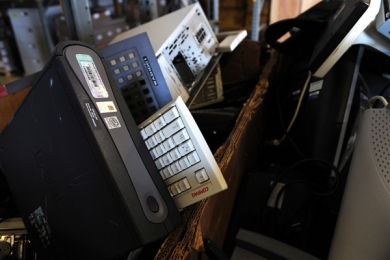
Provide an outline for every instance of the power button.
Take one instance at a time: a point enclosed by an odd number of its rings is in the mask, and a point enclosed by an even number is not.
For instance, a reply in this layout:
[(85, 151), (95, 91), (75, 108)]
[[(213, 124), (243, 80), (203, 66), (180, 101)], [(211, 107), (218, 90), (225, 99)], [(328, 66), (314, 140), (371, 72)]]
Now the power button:
[(159, 206), (155, 198), (151, 196), (150, 195), (147, 199), (147, 203), (151, 211), (155, 213), (159, 211)]

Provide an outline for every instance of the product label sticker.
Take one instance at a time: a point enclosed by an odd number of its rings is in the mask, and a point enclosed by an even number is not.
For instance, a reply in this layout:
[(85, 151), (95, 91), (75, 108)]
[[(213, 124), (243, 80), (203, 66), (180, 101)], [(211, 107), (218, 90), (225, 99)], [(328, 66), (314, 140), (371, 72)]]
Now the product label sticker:
[(113, 117), (105, 117), (104, 119), (108, 128), (111, 129), (120, 128), (121, 126), (121, 125), (117, 117), (115, 116), (111, 116)]
[(104, 85), (99, 73), (91, 56), (86, 54), (76, 54), (76, 58), (79, 64), (83, 74), (91, 92), (92, 96), (95, 98), (106, 98), (108, 97), (108, 93), (105, 86)]
[(100, 113), (106, 113), (117, 112), (117, 110), (115, 106), (114, 102), (110, 101), (105, 101), (107, 102), (96, 102), (96, 104), (98, 108)]
[(49, 226), (49, 224), (42, 208), (38, 207), (37, 209), (28, 216), (30, 223), (37, 233), (39, 234), (40, 240), (44, 248), (46, 248), (51, 245), (52, 241), (52, 232)]
[(309, 92), (313, 92), (321, 90), (323, 85), (323, 80), (319, 80), (321, 81), (317, 81), (310, 84)]
[(144, 64), (148, 72), (149, 72), (150, 78), (152, 81), (155, 87), (156, 86), (158, 85), (158, 83), (155, 76), (154, 75), (152, 68), (148, 59), (145, 55), (143, 58)]
[(98, 124), (99, 120), (97, 114), (94, 109), (92, 104), (91, 104), (87, 101), (84, 102), (84, 103), (92, 122), (93, 126), (98, 128), (99, 126), (99, 122)]

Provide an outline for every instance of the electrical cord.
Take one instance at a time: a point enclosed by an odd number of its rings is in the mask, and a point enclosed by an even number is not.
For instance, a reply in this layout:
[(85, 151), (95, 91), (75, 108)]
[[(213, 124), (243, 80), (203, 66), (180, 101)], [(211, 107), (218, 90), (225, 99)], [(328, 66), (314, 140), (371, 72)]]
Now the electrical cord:
[[(390, 80), (382, 89), (377, 96), (384, 96), (385, 91), (389, 88), (390, 84)], [(374, 103), (372, 106), (373, 107), (375, 107)]]
[[(273, 219), (274, 219), (273, 223), (273, 227), (277, 234), (280, 232), (279, 227), (278, 214), (278, 210), (277, 205), (278, 205), (282, 195), (285, 190), (290, 187), (297, 184), (314, 184), (310, 182), (303, 180), (300, 180), (296, 181), (290, 182), (284, 185), (278, 192), (275, 202), (274, 210), (273, 215)], [(288, 218), (282, 226), (285, 226), (295, 216), (304, 208), (305, 203), (302, 204), (304, 205), (300, 207), (293, 212)], [(321, 188), (318, 186), (317, 184), (317, 188)]]
[[(333, 170), (335, 174), (334, 179), (335, 177), (335, 185), (334, 183), (333, 188), (330, 192), (322, 194), (319, 193), (315, 195), (326, 197), (331, 195), (338, 189), (340, 178), (340, 174), (337, 168), (337, 167), (325, 160), (317, 158), (308, 158), (297, 162), (293, 164), (289, 167), (276, 178), (273, 182), (268, 192), (267, 199), (268, 200), (273, 190), (279, 181), (284, 178), (284, 176), (296, 167), (302, 164), (310, 162), (319, 162), (324, 164), (328, 166)], [(333, 178), (332, 175), (331, 178)]]
[(359, 72), (359, 78), (363, 84), (370, 97), (368, 101), (369, 107), (371, 108), (375, 107), (376, 103), (378, 100), (382, 102), (385, 107), (389, 104), (388, 103), (387, 101), (383, 96), (384, 92), (390, 87), (390, 81), (383, 87), (379, 94), (375, 96), (372, 96), (369, 88), (362, 75)]
[(290, 122), (283, 136), (279, 139), (275, 139), (270, 141), (271, 144), (275, 146), (279, 146), (284, 139), (285, 139), (287, 135), (290, 131), (297, 117), (299, 111), (305, 94), (311, 78), (312, 73), (310, 72), (312, 71), (308, 71), (308, 75), (303, 88), (295, 111), (293, 117)]
[[(273, 226), (274, 230), (278, 232), (279, 230), (278, 219), (277, 221), (278, 215), (278, 208), (279, 202), (284, 191), (288, 188), (294, 185), (299, 184), (306, 184), (317, 190), (310, 189), (310, 192), (314, 194), (319, 197), (326, 197), (330, 196), (335, 193), (338, 189), (340, 181), (340, 174), (337, 168), (332, 164), (325, 160), (321, 159), (314, 158), (310, 158), (299, 161), (295, 163), (289, 167), (284, 171), (274, 180), (269, 189), (268, 193), (266, 197), (266, 201), (268, 201), (275, 187), (285, 176), (288, 173), (296, 167), (302, 164), (310, 162), (317, 162), (322, 163), (330, 167), (334, 171), (335, 175), (334, 177), (330, 176), (331, 178), (335, 178), (335, 181), (330, 191), (326, 192), (324, 188), (315, 183), (305, 180), (298, 180), (287, 183), (278, 191), (275, 201), (273, 219), (274, 219)], [(285, 223), (288, 223), (296, 214), (302, 210), (302, 208), (299, 208), (289, 217)]]
[(374, 101), (378, 100), (382, 101), (383, 105), (386, 107), (388, 104), (387, 100), (382, 96), (375, 96), (371, 97), (368, 101), (370, 109), (371, 107), (372, 109)]

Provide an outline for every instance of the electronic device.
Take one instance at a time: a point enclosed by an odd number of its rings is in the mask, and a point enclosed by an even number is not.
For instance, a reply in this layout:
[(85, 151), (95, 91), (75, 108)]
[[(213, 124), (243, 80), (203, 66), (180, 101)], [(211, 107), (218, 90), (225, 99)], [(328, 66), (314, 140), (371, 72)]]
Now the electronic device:
[(32, 242), (40, 254), (51, 259), (109, 259), (126, 255), (130, 251), (162, 238), (171, 232), (181, 221), (181, 217), (148, 151), (136, 125), (102, 57), (91, 47), (78, 42), (64, 42), (57, 45), (49, 61), (14, 116), (0, 136), (0, 164), (8, 183), (14, 199)]
[(220, 102), (224, 100), (224, 93), (220, 67), (219, 63), (207, 79), (203, 86), (199, 91), (196, 97), (189, 108), (192, 110), (201, 108), (210, 105)]
[[(291, 106), (295, 109), (302, 91), (302, 84), (298, 82), (303, 82), (301, 74), (307, 75), (303, 71), (308, 70), (313, 73), (307, 93), (303, 100), (297, 119), (290, 134), (291, 139), (298, 145), (292, 144), (288, 149), (296, 154), (303, 152), (292, 160), (298, 159), (306, 156), (325, 159), (337, 166), (340, 164), (345, 165), (344, 149), (349, 138), (348, 134), (354, 130), (349, 129), (348, 122), (355, 120), (356, 108), (351, 112), (351, 103), (358, 103), (358, 94), (360, 90), (356, 90), (357, 75), (362, 55), (356, 46), (356, 40), (359, 36), (375, 18), (380, 6), (380, 1), (371, 1), (355, 0), (335, 1), (322, 1), (295, 19), (289, 20), (274, 27), (270, 26), (271, 31), (266, 33), (274, 46), (287, 52), (294, 51), (293, 47), (300, 48), (297, 44), (305, 41), (311, 34), (316, 36), (315, 40), (310, 44), (314, 46), (304, 58), (298, 57), (291, 67), (294, 72), (287, 75), (286, 86), (282, 91), (289, 91), (288, 95), (280, 94), (283, 104), (287, 110), (282, 109), (284, 117), (291, 119), (293, 115), (287, 111)], [(292, 25), (297, 25), (296, 31), (290, 39), (282, 43), (276, 43), (278, 37), (284, 32), (288, 31)], [(289, 122), (285, 122), (285, 128), (289, 127)], [(346, 71), (342, 76), (339, 70)], [(316, 28), (313, 32), (310, 26)], [(353, 45), (356, 49), (352, 50)]]
[(341, 3), (338, 9), (327, 23), (326, 27), (318, 39), (310, 58), (310, 69), (315, 77), (323, 78), (326, 74), (342, 56), (354, 43), (357, 38), (376, 17), (380, 8), (381, 0), (373, 0), (369, 1), (365, 0), (346, 0), (344, 1), (336, 1)]
[[(355, 44), (358, 38), (376, 17), (380, 8), (381, 0), (331, 0), (329, 1), (321, 1), (317, 4), (294, 19), (283, 20), (270, 25), (265, 34), (265, 38), (270, 45), (283, 52), (296, 54), (303, 50), (304, 55), (308, 55), (308, 61), (303, 64), (312, 72), (314, 77), (323, 78), (326, 74), (351, 46)], [(282, 42), (278, 40), (287, 33), (291, 33), (291, 37)]]
[[(360, 116), (360, 104), (361, 82), (359, 81), (358, 74), (362, 57), (364, 52), (362, 47), (355, 46), (347, 51), (327, 73), (322, 79), (313, 78), (308, 91), (306, 103), (302, 123), (301, 130), (306, 129), (307, 138), (310, 139), (306, 147), (310, 152), (309, 154), (315, 158), (322, 158), (332, 163), (341, 170), (340, 166), (346, 164), (345, 160), (349, 159), (342, 155), (347, 147), (346, 143), (350, 136), (354, 134), (354, 129), (351, 129), (353, 121)], [(301, 138), (301, 144), (305, 143)]]
[(0, 260), (24, 260), (37, 259), (32, 245), (24, 225), (22, 219), (18, 217), (14, 218), (10, 218), (3, 221), (3, 218), (0, 224)]
[(389, 1), (385, 0), (383, 1), (378, 1), (381, 2), (380, 9), (377, 15), (375, 20), (373, 20), (370, 24), (359, 36), (356, 40), (354, 44), (359, 44), (378, 51), (390, 56), (389, 40), (390, 36), (389, 31)]
[[(221, 70), (219, 62), (210, 74), (196, 94), (189, 107), (191, 111), (193, 110), (205, 107), (223, 101), (225, 92), (224, 87), (222, 80)], [(239, 44), (244, 40), (247, 35), (247, 30), (242, 30), (238, 31), (230, 31), (216, 34), (217, 39), (221, 41), (218, 48), (217, 47), (217, 52), (230, 52), (234, 51)]]
[(245, 39), (247, 35), (247, 31), (245, 30), (240, 30), (236, 31), (230, 31), (218, 33), (216, 36), (219, 41), (220, 41), (219, 45), (217, 49), (217, 52), (231, 52), (237, 47), (239, 43)]
[(180, 210), (187, 206), (206, 198), (223, 190), (227, 189), (227, 184), (209, 147), (203, 137), (188, 108), (180, 96), (159, 111), (139, 126), (140, 131), (160, 173), (176, 205)]
[(121, 41), (132, 36), (137, 35), (143, 32), (147, 32), (154, 51), (171, 94), (173, 99), (180, 95), (189, 107), (202, 85), (218, 62), (221, 54), (215, 56), (218, 45), (218, 41), (199, 3), (198, 2), (173, 12), (131, 29), (115, 37), (111, 44)]
[(385, 36), (385, 37), (390, 38), (389, 30), (389, 26), (390, 20), (389, 22), (390, 14), (390, 4), (388, 0), (385, 0), (381, 1), (380, 9), (377, 15), (375, 23), (376, 23), (376, 27), (378, 32)]
[(108, 65), (117, 86), (120, 90), (131, 113), (137, 125), (145, 120), (154, 113), (172, 100), (171, 94), (165, 81), (155, 55), (146, 32), (141, 34), (133, 36), (107, 46), (99, 50)]
[[(311, 77), (307, 70), (295, 75), (287, 73), (279, 83), (276, 103), (277, 109), (271, 110), (269, 126), (273, 130), (268, 133), (270, 137), (266, 140), (273, 143), (275, 136), (279, 141), (279, 145), (269, 151), (274, 157), (274, 163), (287, 166), (292, 164), (304, 158), (316, 158), (328, 161), (337, 167), (341, 165), (348, 166), (345, 162), (348, 158), (343, 156), (350, 134), (355, 132), (351, 128), (352, 122), (359, 116), (360, 102), (360, 91), (358, 77), (361, 61), (364, 51), (362, 46), (355, 46), (346, 52), (344, 56), (335, 64), (323, 78)], [(301, 102), (297, 115), (288, 133), (288, 137), (282, 142), (280, 137), (284, 135), (296, 112), (299, 102)], [(304, 87), (305, 82), (309, 82), (305, 91)], [(281, 127), (280, 120), (284, 120)]]
[(388, 222), (390, 215), (390, 186), (389, 163), (389, 136), (390, 132), (388, 126), (390, 115), (389, 106), (382, 108), (369, 108), (364, 111), (359, 128), (355, 149), (340, 209), (329, 255), (329, 259), (387, 259), (390, 254), (390, 250), (387, 245), (390, 238), (390, 226)]

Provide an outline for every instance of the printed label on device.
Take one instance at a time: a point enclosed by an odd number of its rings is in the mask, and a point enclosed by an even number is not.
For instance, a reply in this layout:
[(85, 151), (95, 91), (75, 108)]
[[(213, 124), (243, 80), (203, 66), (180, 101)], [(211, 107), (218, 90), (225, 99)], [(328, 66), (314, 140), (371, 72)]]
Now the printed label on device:
[(82, 54), (76, 54), (76, 58), (78, 62), (83, 73), (85, 79), (88, 85), (90, 90), (93, 97), (98, 98), (106, 98), (108, 97), (108, 93), (98, 72), (94, 62), (91, 56), (90, 55)]
[(207, 195), (207, 193), (212, 191), (213, 189), (213, 187), (211, 183), (206, 184), (208, 185), (204, 185), (198, 188), (198, 190), (197, 190), (192, 193), (191, 194), (192, 198), (199, 197), (197, 196), (203, 195)]
[(93, 103), (92, 105), (89, 101), (84, 101), (85, 106), (86, 110), (86, 114), (90, 116), (91, 120), (90, 122), (91, 126), (95, 127), (96, 128), (100, 129), (101, 125), (100, 127), (98, 115), (93, 107)]
[(121, 126), (121, 125), (117, 117), (115, 116), (111, 116), (113, 117), (105, 117), (104, 119), (108, 128), (111, 129), (120, 128)]
[(32, 227), (36, 229), (34, 230), (39, 234), (40, 240), (44, 248), (46, 248), (51, 245), (52, 241), (52, 232), (49, 226), (49, 224), (45, 215), (41, 207), (38, 207), (38, 208), (28, 216), (29, 221)]
[(321, 90), (323, 86), (323, 80), (319, 80), (321, 81), (317, 81), (310, 84), (309, 92), (313, 92)]
[(108, 113), (117, 112), (117, 110), (113, 101), (107, 101), (105, 102), (96, 102), (96, 104), (98, 108), (100, 113)]

